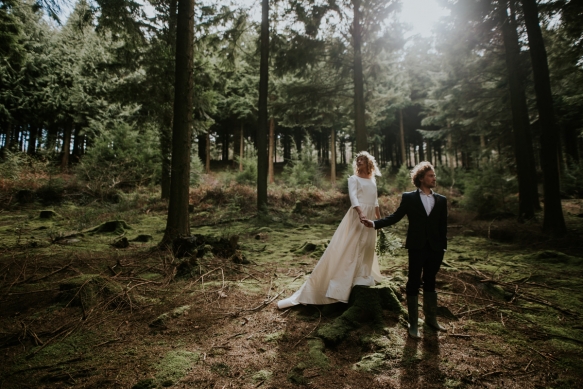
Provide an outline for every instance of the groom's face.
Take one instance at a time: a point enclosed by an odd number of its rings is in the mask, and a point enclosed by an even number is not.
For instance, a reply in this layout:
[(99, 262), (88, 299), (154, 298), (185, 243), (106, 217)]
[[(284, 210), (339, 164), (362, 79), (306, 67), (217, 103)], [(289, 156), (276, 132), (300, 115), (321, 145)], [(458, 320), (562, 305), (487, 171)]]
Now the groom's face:
[(421, 185), (422, 187), (431, 188), (435, 188), (436, 184), (436, 175), (434, 171), (432, 170), (428, 170), (425, 174), (421, 180)]

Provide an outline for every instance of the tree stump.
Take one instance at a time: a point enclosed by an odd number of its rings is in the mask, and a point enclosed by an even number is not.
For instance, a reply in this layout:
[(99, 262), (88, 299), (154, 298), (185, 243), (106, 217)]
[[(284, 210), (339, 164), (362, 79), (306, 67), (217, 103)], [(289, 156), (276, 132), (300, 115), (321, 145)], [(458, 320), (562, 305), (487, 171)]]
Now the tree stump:
[(57, 217), (58, 215), (55, 211), (51, 210), (41, 210), (39, 216), (40, 219), (52, 219), (53, 217)]
[(364, 286), (355, 286), (352, 290), (346, 311), (330, 323), (323, 326), (318, 330), (317, 335), (328, 345), (335, 345), (345, 339), (350, 332), (362, 323), (367, 323), (380, 330), (384, 327), (383, 314), (383, 310), (388, 310), (398, 316), (407, 316), (406, 310), (403, 308), (397, 295), (400, 295), (399, 287), (390, 282), (386, 281), (372, 287)]

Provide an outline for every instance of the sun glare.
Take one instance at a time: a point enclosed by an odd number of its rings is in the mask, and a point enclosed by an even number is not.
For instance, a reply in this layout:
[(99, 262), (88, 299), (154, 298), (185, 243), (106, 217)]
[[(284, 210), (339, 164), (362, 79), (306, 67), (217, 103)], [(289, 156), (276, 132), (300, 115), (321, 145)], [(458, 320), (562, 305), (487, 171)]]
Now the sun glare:
[(436, 0), (402, 0), (402, 10), (400, 18), (401, 21), (409, 25), (411, 29), (406, 35), (407, 37), (415, 35), (419, 35), (427, 37), (432, 35), (432, 30), (435, 24), (440, 18), (449, 14), (449, 11), (439, 6)]

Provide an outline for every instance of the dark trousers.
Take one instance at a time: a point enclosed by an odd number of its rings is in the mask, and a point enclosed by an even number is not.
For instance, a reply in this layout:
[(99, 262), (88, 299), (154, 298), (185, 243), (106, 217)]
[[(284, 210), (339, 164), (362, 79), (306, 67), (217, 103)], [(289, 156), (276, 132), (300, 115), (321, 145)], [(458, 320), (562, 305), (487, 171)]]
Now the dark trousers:
[(435, 251), (430, 248), (428, 243), (423, 249), (408, 249), (409, 262), (408, 279), (406, 286), (406, 294), (409, 296), (417, 296), (421, 285), (421, 276), (423, 281), (423, 290), (429, 292), (435, 292), (436, 275), (439, 270), (443, 260), (444, 255), (444, 251)]

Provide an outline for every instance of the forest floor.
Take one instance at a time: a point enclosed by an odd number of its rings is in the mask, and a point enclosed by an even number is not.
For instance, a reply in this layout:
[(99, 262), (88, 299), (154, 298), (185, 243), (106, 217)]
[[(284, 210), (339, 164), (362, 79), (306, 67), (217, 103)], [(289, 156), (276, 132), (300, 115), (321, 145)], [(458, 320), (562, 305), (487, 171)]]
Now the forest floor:
[[(346, 196), (334, 191), (270, 189), (271, 221), (261, 226), (253, 216), (253, 189), (236, 185), (229, 187), (208, 185), (192, 192), (192, 233), (228, 239), (250, 263), (240, 264), (206, 246), (198, 249), (198, 259), (178, 258), (156, 247), (165, 227), (165, 203), (156, 199), (159, 193), (144, 191), (119, 196), (116, 203), (81, 200), (73, 194), (50, 207), (32, 204), (6, 206), (0, 213), (0, 388), (296, 388), (583, 388), (583, 217), (583, 200), (565, 200), (563, 205), (569, 232), (564, 238), (551, 239), (540, 232), (541, 220), (521, 224), (509, 219), (479, 220), (453, 206), (450, 211), (449, 246), (438, 280), (440, 319), (448, 331), (437, 333), (423, 326), (421, 341), (409, 339), (399, 312), (384, 311), (382, 329), (364, 320), (335, 345), (323, 343), (317, 331), (340, 317), (347, 305), (297, 307), (279, 311), (275, 301), (291, 294), (308, 276), (349, 205)], [(401, 249), (381, 260), (381, 271), (402, 293), (406, 276), (407, 250)], [(389, 211), (399, 202), (398, 194), (381, 197), (382, 209)], [(95, 227), (112, 220), (124, 220), (110, 231), (91, 231)], [(390, 231), (404, 240), (407, 224), (404, 220)], [(41, 211), (50, 209), (56, 213), (41, 219)]]

